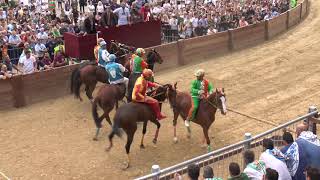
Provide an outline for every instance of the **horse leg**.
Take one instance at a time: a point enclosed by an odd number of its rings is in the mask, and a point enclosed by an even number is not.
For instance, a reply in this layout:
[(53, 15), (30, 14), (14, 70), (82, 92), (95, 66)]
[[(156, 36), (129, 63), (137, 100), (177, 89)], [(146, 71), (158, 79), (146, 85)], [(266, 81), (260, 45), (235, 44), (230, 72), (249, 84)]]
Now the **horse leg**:
[(174, 131), (174, 138), (173, 139), (174, 143), (177, 143), (178, 141), (177, 134), (176, 136), (176, 131), (177, 119), (179, 115), (180, 114), (176, 111), (174, 111), (174, 117), (173, 121)]
[(157, 128), (153, 141), (154, 145), (155, 144), (157, 143), (158, 133), (159, 135), (159, 130), (161, 126), (161, 124), (155, 119), (151, 120), (151, 123), (152, 121), (155, 125), (156, 123)]
[(107, 122), (108, 122), (111, 127), (112, 127), (112, 122), (111, 122), (109, 114), (106, 114), (105, 117)]
[(147, 123), (147, 122), (146, 120), (143, 124), (143, 129), (142, 134), (143, 132), (142, 136), (140, 148), (143, 149), (145, 148), (143, 141), (144, 143), (144, 137), (146, 133)]
[(101, 127), (101, 123), (105, 116), (105, 113), (103, 113), (99, 118), (97, 123), (96, 121), (96, 125), (97, 129), (96, 127), (96, 133), (93, 139), (95, 141), (99, 140), (98, 139), (98, 137)]
[(96, 82), (93, 83), (86, 87), (86, 94), (90, 101), (92, 102), (93, 100), (93, 96), (92, 95), (94, 90), (96, 86)]
[(133, 139), (135, 132), (137, 128), (136, 126), (135, 129), (131, 130), (128, 134), (127, 132), (127, 142), (125, 147), (127, 155), (127, 162), (124, 168), (123, 168), (124, 170), (129, 168), (130, 166), (130, 153), (129, 155), (130, 151), (130, 147), (133, 141)]
[(117, 110), (119, 106), (119, 102), (117, 100), (115, 106), (116, 104), (116, 110)]
[(203, 127), (203, 132), (206, 139), (207, 144), (208, 152), (212, 151), (212, 149), (210, 143), (210, 139), (208, 135), (208, 128)]

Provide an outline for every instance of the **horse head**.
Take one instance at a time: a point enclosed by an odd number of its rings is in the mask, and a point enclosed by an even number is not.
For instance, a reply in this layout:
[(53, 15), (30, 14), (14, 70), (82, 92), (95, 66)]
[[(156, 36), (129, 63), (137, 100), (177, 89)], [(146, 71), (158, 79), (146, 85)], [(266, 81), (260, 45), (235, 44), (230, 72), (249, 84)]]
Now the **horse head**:
[(170, 83), (168, 86), (167, 93), (167, 97), (169, 101), (171, 108), (175, 108), (176, 107), (176, 103), (177, 89), (177, 83), (176, 81), (173, 87)]
[(148, 57), (148, 63), (153, 64), (156, 62), (160, 64), (164, 63), (163, 62), (163, 60), (160, 54), (153, 48), (149, 53), (147, 57)]
[(216, 88), (215, 92), (211, 94), (208, 98), (208, 100), (210, 104), (211, 105), (219, 109), (220, 109), (221, 113), (221, 114), (226, 115), (227, 111), (226, 100), (226, 95), (224, 91), (224, 88)]

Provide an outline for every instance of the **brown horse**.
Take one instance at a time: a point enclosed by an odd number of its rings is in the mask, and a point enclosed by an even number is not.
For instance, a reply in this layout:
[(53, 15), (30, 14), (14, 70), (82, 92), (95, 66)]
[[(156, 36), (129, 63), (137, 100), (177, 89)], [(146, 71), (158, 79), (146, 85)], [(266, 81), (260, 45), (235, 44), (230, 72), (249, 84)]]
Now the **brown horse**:
[[(130, 149), (135, 133), (137, 129), (137, 122), (143, 122), (143, 132), (142, 130), (143, 135), (141, 141), (140, 148), (145, 148), (144, 143), (143, 143), (148, 121), (150, 120), (152, 123), (156, 124), (157, 128), (153, 141), (154, 144), (156, 144), (160, 127), (160, 123), (156, 120), (156, 116), (152, 109), (148, 105), (141, 103), (135, 103), (131, 102), (121, 106), (116, 112), (114, 119), (114, 123), (112, 131), (109, 135), (109, 140), (110, 144), (106, 151), (108, 151), (112, 148), (113, 144), (112, 140), (115, 134), (121, 138), (122, 132), (119, 128), (123, 129), (127, 135), (127, 142), (125, 146), (126, 151), (128, 159), (125, 169), (130, 166), (130, 159), (129, 157)], [(164, 101), (166, 98), (167, 91), (170, 85), (168, 84), (159, 87), (149, 93), (155, 96), (152, 96), (159, 101)]]
[[(88, 62), (90, 63), (85, 63), (83, 64), (78, 68), (73, 71), (71, 77), (71, 93), (75, 95), (75, 97), (80, 99), (81, 102), (83, 100), (82, 99), (80, 95), (80, 88), (82, 84), (85, 84), (85, 88), (86, 94), (89, 100), (93, 101), (93, 99), (92, 94), (96, 86), (97, 82), (101, 82), (104, 83), (109, 84), (108, 80), (108, 76), (104, 67), (98, 66), (97, 66), (95, 62)], [(117, 59), (117, 61), (123, 65), (125, 65), (125, 64), (127, 60), (126, 56), (126, 52), (123, 48), (119, 48), (117, 44), (111, 41), (109, 51), (118, 54)], [(126, 77), (130, 76), (129, 75), (128, 73)]]
[[(104, 118), (105, 118), (108, 123), (112, 126), (112, 124), (110, 120), (109, 114), (112, 110), (114, 107), (114, 105), (116, 105), (116, 109), (118, 109), (118, 101), (122, 100), (124, 98), (126, 90), (125, 88), (125, 84), (114, 85), (108, 84), (103, 86), (99, 89), (99, 90), (96, 97), (94, 99), (92, 106), (92, 112), (93, 118), (95, 122), (96, 128), (96, 133), (93, 139), (93, 140), (97, 140), (98, 138), (99, 132), (101, 127), (102, 127), (101, 123)], [(98, 105), (103, 109), (104, 113), (99, 117), (97, 110)]]
[[(208, 151), (211, 151), (210, 138), (209, 140), (208, 131), (212, 123), (215, 121), (215, 114), (217, 109), (220, 109), (222, 114), (225, 115), (227, 111), (226, 102), (226, 96), (223, 87), (222, 89), (218, 89), (213, 93), (206, 98), (201, 100), (199, 106), (196, 116), (193, 122), (201, 126), (203, 130), (204, 140), (206, 140)], [(177, 83), (175, 83), (174, 88), (168, 88), (168, 96), (169, 102), (173, 110), (174, 116), (173, 122), (174, 130), (174, 142), (176, 143), (178, 139), (176, 135), (176, 131), (177, 119), (180, 114), (183, 120), (186, 120), (190, 109), (192, 105), (192, 99), (190, 94), (186, 92), (181, 92), (177, 91)], [(190, 137), (191, 130), (188, 127), (188, 137)]]

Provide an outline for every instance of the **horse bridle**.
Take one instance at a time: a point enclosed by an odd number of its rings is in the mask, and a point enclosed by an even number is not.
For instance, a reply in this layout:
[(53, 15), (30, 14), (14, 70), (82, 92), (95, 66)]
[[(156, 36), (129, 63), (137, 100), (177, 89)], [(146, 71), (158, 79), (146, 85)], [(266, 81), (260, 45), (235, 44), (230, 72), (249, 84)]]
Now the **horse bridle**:
[(213, 103), (206, 98), (203, 98), (208, 104), (217, 109), (222, 109), (217, 106), (217, 105), (219, 98), (220, 97), (216, 96), (215, 99), (214, 103)]

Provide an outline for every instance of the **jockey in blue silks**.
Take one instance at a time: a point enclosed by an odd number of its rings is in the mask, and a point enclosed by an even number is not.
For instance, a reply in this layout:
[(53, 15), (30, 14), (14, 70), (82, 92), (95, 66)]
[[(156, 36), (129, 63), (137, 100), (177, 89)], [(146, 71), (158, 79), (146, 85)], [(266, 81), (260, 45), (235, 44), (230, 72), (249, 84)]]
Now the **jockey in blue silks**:
[(124, 83), (126, 87), (126, 92), (128, 89), (128, 85), (129, 79), (123, 76), (123, 74), (126, 70), (126, 68), (122, 65), (118, 63), (114, 62), (116, 61), (116, 57), (114, 54), (110, 54), (108, 58), (108, 62), (106, 63), (105, 68), (108, 74), (108, 79), (110, 84), (119, 84)]
[(106, 64), (107, 61), (108, 63), (108, 58), (110, 54), (109, 53), (107, 50), (106, 45), (107, 47), (107, 43), (105, 41), (101, 41), (100, 43), (100, 47), (98, 51), (98, 64), (99, 66), (103, 66), (103, 68)]

